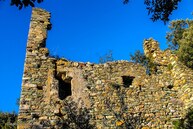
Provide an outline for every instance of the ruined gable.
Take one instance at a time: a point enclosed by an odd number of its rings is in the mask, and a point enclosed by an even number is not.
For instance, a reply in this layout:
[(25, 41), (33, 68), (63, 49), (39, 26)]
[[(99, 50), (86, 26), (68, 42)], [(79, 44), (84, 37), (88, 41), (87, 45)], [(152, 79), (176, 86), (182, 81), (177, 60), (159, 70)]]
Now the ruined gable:
[[(88, 109), (90, 118), (88, 123), (99, 129), (110, 128), (129, 128), (126, 126), (134, 126), (137, 128), (173, 128), (172, 121), (176, 119), (183, 118), (188, 108), (191, 106), (193, 99), (192, 95), (193, 91), (193, 72), (178, 61), (177, 57), (168, 50), (164, 51), (160, 51), (158, 42), (152, 39), (144, 41), (144, 51), (147, 57), (157, 65), (158, 72), (150, 76), (146, 74), (145, 68), (138, 64), (125, 61), (120, 61), (110, 62), (103, 64), (95, 64), (89, 63), (73, 62), (62, 59), (56, 59), (49, 56), (48, 48), (45, 48), (46, 44), (47, 30), (51, 29), (50, 17), (50, 13), (44, 10), (36, 8), (33, 8), (26, 52), (26, 57), (23, 76), (22, 87), (18, 120), (18, 129), (41, 128), (45, 129), (52, 128), (65, 128), (65, 123), (68, 118), (65, 108), (66, 100), (76, 103), (78, 108), (84, 107)], [(75, 128), (76, 126), (72, 124), (70, 128)]]

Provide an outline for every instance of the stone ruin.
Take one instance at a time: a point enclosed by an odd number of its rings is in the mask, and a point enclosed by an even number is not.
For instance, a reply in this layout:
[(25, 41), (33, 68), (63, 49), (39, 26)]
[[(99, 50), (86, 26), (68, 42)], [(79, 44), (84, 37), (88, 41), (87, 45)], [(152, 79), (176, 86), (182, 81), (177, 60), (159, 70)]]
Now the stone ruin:
[[(193, 71), (188, 68), (178, 61), (177, 55), (172, 54), (170, 50), (160, 51), (158, 42), (152, 39), (146, 40), (144, 42), (144, 53), (152, 62), (156, 64), (156, 73), (148, 76), (144, 67), (139, 64), (125, 61), (108, 62), (103, 64), (99, 64), (75, 62), (68, 61), (64, 59), (57, 59), (49, 56), (49, 52), (46, 47), (47, 30), (51, 30), (50, 13), (42, 9), (37, 8), (33, 8), (27, 44), (26, 55), (23, 77), (18, 120), (18, 129), (27, 129), (31, 128), (38, 129), (67, 129), (66, 122), (70, 116), (68, 114), (66, 107), (66, 102), (75, 103), (77, 109), (87, 108), (88, 114), (82, 116), (90, 116), (87, 120), (87, 125), (92, 125), (92, 128), (103, 129), (122, 129), (126, 128), (159, 129), (170, 129), (174, 128), (172, 122), (177, 119), (183, 118), (186, 114), (188, 109), (192, 106), (193, 100)], [(67, 123), (70, 124), (70, 128), (87, 128), (85, 127), (79, 127), (72, 123)]]

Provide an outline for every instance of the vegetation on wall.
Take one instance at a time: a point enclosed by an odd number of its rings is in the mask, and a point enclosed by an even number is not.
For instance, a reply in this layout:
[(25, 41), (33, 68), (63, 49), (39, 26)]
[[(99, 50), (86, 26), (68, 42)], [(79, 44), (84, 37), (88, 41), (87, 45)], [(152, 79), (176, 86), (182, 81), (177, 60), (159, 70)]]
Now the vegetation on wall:
[(92, 129), (95, 127), (89, 123), (91, 116), (88, 109), (82, 105), (81, 106), (80, 108), (79, 108), (77, 103), (72, 100), (73, 99), (67, 98), (69, 99), (64, 100), (64, 109), (66, 113), (67, 116), (66, 117), (68, 118), (64, 119), (64, 121), (63, 128), (68, 129)]
[[(193, 20), (177, 20), (171, 22), (170, 27), (171, 31), (167, 35), (167, 39), (170, 45), (169, 47), (176, 53), (180, 61), (184, 63), (188, 67), (193, 69)], [(135, 118), (130, 114), (125, 115), (124, 113), (128, 108), (124, 101), (126, 93), (122, 91), (120, 86), (116, 84), (112, 85), (116, 90), (116, 93), (119, 97), (119, 102), (121, 106), (120, 112), (116, 112), (114, 109), (113, 104), (107, 97), (106, 104), (109, 111), (113, 113), (117, 120), (116, 125), (121, 128), (140, 128), (141, 121), (141, 116), (140, 112)], [(92, 129), (94, 125), (90, 125), (89, 121), (91, 117), (87, 108), (83, 107), (78, 109), (76, 103), (72, 101), (65, 101), (65, 105), (64, 109), (67, 113), (67, 119), (65, 119), (63, 127), (67, 129), (72, 127), (76, 129)], [(155, 21), (160, 19), (165, 22), (169, 20), (169, 16), (173, 10), (177, 9), (178, 2), (182, 0), (169, 0), (164, 2), (163, 0), (159, 0), (155, 2), (148, 0), (144, 0), (150, 15), (152, 13), (152, 20)], [(142, 64), (147, 70), (147, 73), (152, 74), (156, 72), (156, 64), (152, 63), (150, 59), (146, 58), (144, 54), (139, 51), (135, 51), (134, 55), (130, 55), (133, 62)], [(16, 125), (17, 115), (14, 113), (0, 113), (0, 129), (15, 129)], [(193, 111), (191, 108), (185, 118), (174, 122), (175, 128), (178, 129), (191, 129), (193, 126)], [(12, 5), (16, 5), (20, 10), (23, 6), (25, 7), (29, 5), (33, 7), (35, 2), (41, 3), (44, 0), (12, 0)], [(113, 58), (112, 51), (110, 51), (107, 54), (99, 59), (99, 63), (103, 63), (115, 60)], [(168, 65), (168, 69), (171, 69), (172, 65)], [(125, 0), (126, 3), (129, 0)]]
[[(177, 55), (179, 60), (185, 65), (190, 68), (193, 69), (193, 30), (193, 20), (192, 20), (186, 19), (188, 20), (174, 20), (171, 22), (169, 27), (170, 31), (170, 32), (167, 33), (166, 37), (169, 49), (170, 49)], [(156, 72), (156, 64), (152, 63), (150, 59), (146, 58), (144, 54), (138, 50), (132, 55), (131, 53), (130, 58), (132, 62), (138, 63), (142, 65), (147, 69), (147, 73), (151, 74)]]
[(174, 126), (174, 129), (192, 129), (193, 127), (193, 108), (190, 108), (188, 111), (188, 112), (185, 117), (185, 118), (177, 120), (173, 122)]
[(99, 63), (100, 63), (103, 64), (101, 63), (112, 62), (114, 60), (113, 55), (113, 54), (112, 50), (109, 50), (105, 55), (100, 57), (99, 59)]
[(114, 88), (118, 97), (119, 100), (117, 101), (120, 105), (120, 110), (118, 111), (117, 112), (115, 106), (114, 108), (114, 103), (112, 102), (110, 98), (107, 97), (105, 101), (106, 107), (107, 105), (107, 110), (111, 112), (115, 117), (116, 121), (115, 124), (118, 129), (135, 129), (143, 127), (141, 125), (142, 121), (143, 121), (141, 116), (141, 112), (140, 111), (137, 115), (136, 113), (135, 116), (131, 113), (127, 113), (129, 108), (127, 103), (125, 101), (126, 95), (125, 90), (123, 90), (121, 85), (113, 83), (112, 85), (111, 83), (112, 88)]

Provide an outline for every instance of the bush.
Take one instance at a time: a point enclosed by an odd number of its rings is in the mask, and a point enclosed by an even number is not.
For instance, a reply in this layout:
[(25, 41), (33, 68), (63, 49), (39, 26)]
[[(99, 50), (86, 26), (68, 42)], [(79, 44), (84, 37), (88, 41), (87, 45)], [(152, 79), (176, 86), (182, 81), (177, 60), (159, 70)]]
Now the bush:
[(103, 56), (99, 58), (99, 63), (102, 63), (111, 62), (115, 59), (113, 57), (113, 53), (110, 49), (110, 51), (107, 52), (109, 53), (107, 53)]
[(0, 112), (0, 129), (16, 129), (17, 127), (17, 114), (13, 112), (14, 113), (10, 113)]
[(186, 114), (185, 118), (177, 120), (173, 122), (174, 128), (175, 129), (193, 129), (193, 108), (190, 108), (187, 114)]
[(89, 123), (91, 116), (88, 109), (82, 105), (80, 106), (82, 107), (78, 108), (78, 104), (71, 99), (69, 98), (65, 100), (64, 101), (64, 110), (66, 111), (67, 115), (67, 119), (64, 120), (65, 123), (63, 124), (63, 128), (68, 129), (92, 129), (95, 127)]

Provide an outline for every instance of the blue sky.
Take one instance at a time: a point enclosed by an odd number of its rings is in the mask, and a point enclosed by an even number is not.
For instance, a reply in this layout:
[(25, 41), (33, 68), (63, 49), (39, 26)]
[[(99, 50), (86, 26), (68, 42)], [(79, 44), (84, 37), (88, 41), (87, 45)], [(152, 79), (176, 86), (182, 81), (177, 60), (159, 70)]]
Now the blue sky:
[[(152, 37), (159, 41), (162, 49), (167, 48), (165, 37), (166, 33), (168, 30), (168, 24), (165, 25), (160, 21), (154, 23), (150, 20), (142, 0), (130, 0), (130, 4), (123, 5), (121, 0), (99, 0), (95, 1), (85, 0), (46, 0), (41, 4), (35, 6), (43, 8), (52, 13), (51, 21), (53, 25), (51, 30), (48, 34), (47, 45), (52, 55), (58, 55), (74, 61), (88, 62), (98, 62), (100, 56), (102, 56), (110, 50), (113, 50), (113, 56), (115, 60), (129, 60), (129, 55), (138, 49), (142, 51), (142, 43), (144, 39)], [(0, 111), (18, 111), (18, 107), (16, 104), (16, 100), (20, 95), (23, 70), (25, 55), (26, 44), (29, 26), (31, 12), (31, 8), (25, 8), (19, 11), (16, 7), (9, 6), (9, 0), (4, 1), (6, 2), (0, 2), (0, 39), (1, 44), (0, 51), (1, 58), (0, 67), (0, 79), (1, 83), (0, 98)], [(184, 0), (179, 5), (178, 10), (173, 12), (171, 19), (192, 18), (191, 12), (193, 11), (193, 1), (188, 0)]]

